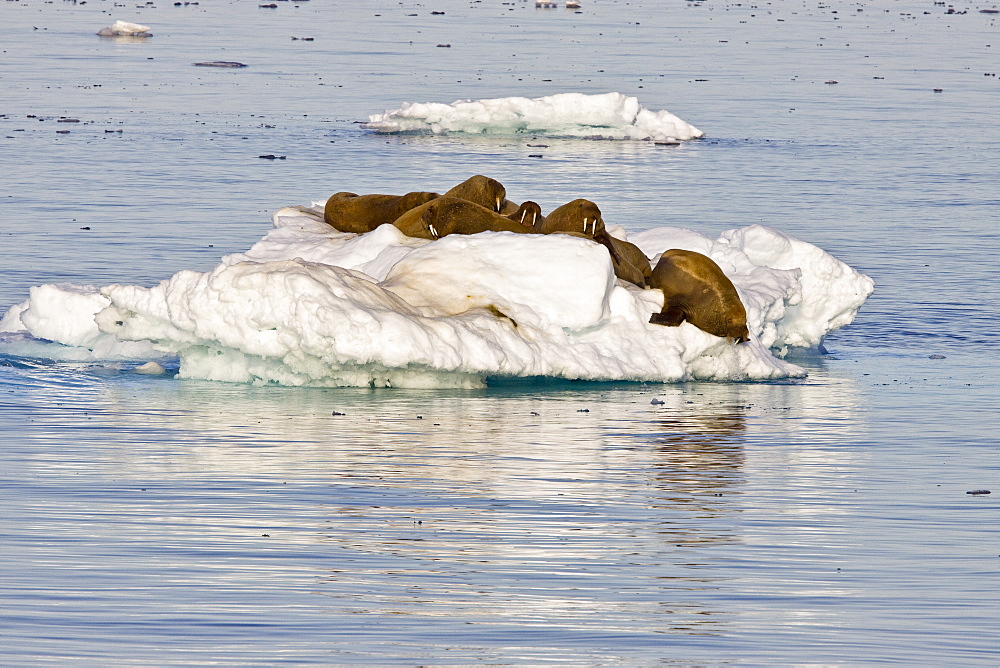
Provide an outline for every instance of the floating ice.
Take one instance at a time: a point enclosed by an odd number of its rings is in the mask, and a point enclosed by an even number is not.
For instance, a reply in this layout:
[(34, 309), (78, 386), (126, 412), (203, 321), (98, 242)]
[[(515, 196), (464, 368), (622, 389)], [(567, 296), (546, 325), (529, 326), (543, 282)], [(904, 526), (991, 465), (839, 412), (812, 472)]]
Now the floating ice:
[[(648, 317), (662, 307), (662, 293), (616, 281), (606, 249), (588, 240), (569, 236), (492, 233), (453, 235), (434, 241), (407, 238), (389, 224), (363, 235), (339, 233), (322, 222), (322, 206), (282, 208), (274, 214), (274, 229), (245, 253), (227, 256), (210, 272), (182, 271), (154, 287), (49, 285), (33, 288), (27, 301), (11, 308), (0, 322), (0, 350), (7, 352), (42, 339), (89, 352), (93, 359), (124, 358), (146, 361), (166, 354), (180, 359), (180, 377), (242, 382), (321, 386), (480, 387), (489, 376), (542, 376), (595, 380), (675, 381), (688, 379), (747, 380), (804, 376), (802, 368), (779, 359), (790, 346), (816, 346), (830, 330), (848, 324), (874, 287), (872, 281), (816, 247), (761, 225), (732, 230), (715, 239), (688, 230), (658, 227), (628, 237), (653, 259), (667, 248), (685, 248), (710, 255), (734, 282), (746, 307), (752, 340), (739, 346), (684, 323), (678, 327), (651, 325)], [(609, 231), (623, 237), (621, 227)]]
[(371, 115), (363, 127), (382, 133), (419, 133), (430, 134), (459, 133), (498, 135), (530, 134), (557, 137), (666, 140), (671, 139), (685, 140), (702, 137), (705, 133), (666, 111), (650, 111), (640, 105), (637, 98), (613, 92), (596, 95), (566, 93), (531, 99), (522, 97), (457, 101), (451, 104), (435, 103), (406, 103), (399, 109)]
[(103, 37), (114, 36), (151, 37), (150, 27), (119, 20), (110, 26), (100, 29), (96, 34)]

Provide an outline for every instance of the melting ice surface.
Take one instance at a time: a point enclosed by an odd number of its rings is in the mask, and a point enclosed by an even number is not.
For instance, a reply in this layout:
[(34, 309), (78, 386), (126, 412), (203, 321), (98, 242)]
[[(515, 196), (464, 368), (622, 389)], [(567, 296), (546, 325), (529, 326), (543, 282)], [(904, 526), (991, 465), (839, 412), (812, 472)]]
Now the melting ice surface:
[[(453, 235), (434, 241), (408, 238), (389, 224), (363, 235), (337, 232), (322, 221), (322, 203), (308, 207), (286, 207), (273, 214), (274, 228), (245, 253), (226, 256), (212, 272), (181, 271), (153, 288), (117, 284), (105, 286), (45, 285), (32, 288), (28, 300), (9, 309), (0, 322), (0, 350), (15, 354), (84, 359), (148, 361), (179, 358), (181, 377), (240, 382), (323, 386), (480, 387), (489, 376), (541, 376), (597, 380), (675, 381), (686, 379), (745, 380), (804, 376), (804, 370), (780, 358), (789, 347), (816, 347), (830, 330), (849, 324), (873, 288), (873, 282), (817, 247), (758, 224), (725, 232), (716, 240), (686, 229), (660, 227), (627, 236), (653, 259), (667, 248), (682, 248), (709, 254), (734, 282), (747, 309), (751, 341), (740, 346), (685, 324), (675, 328), (649, 324), (649, 315), (661, 309), (663, 293), (616, 281), (606, 248), (589, 240), (563, 235), (496, 233)], [(608, 231), (625, 239), (624, 229), (611, 227)]]
[(667, 111), (653, 111), (643, 108), (636, 98), (613, 92), (596, 95), (566, 93), (531, 99), (522, 97), (456, 101), (452, 104), (434, 103), (405, 103), (401, 108), (370, 116), (364, 127), (382, 133), (465, 133), (499, 135), (529, 134), (559, 137), (573, 137), (622, 139), (685, 140), (702, 137), (703, 132)]
[(120, 20), (118, 20), (110, 26), (100, 29), (96, 34), (103, 37), (114, 36), (135, 36), (139, 37), (146, 36), (151, 36), (151, 27)]

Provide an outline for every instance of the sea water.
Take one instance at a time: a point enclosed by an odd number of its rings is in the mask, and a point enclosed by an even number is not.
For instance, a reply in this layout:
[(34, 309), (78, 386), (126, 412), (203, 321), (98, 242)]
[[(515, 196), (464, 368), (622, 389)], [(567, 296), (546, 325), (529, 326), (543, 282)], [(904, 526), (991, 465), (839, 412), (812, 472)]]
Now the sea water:
[[(30, 286), (51, 283), (153, 285), (183, 269), (205, 271), (261, 239), (276, 208), (319, 200), (336, 191), (439, 190), (478, 172), (501, 179), (513, 199), (536, 199), (545, 210), (580, 195), (599, 202), (606, 220), (633, 232), (668, 224), (707, 233), (762, 223), (817, 245), (875, 280), (876, 289), (852, 324), (826, 338), (825, 349), (791, 356), (809, 377), (770, 383), (580, 383), (539, 379), (507, 380), (479, 390), (387, 390), (262, 387), (138, 375), (130, 365), (5, 354), (0, 365), (4, 664), (361, 663), (825, 663), (997, 664), (999, 579), (997, 289), (997, 18), (978, 7), (913, 2), (829, 4), (589, 2), (579, 12), (511, 1), (331, 5), (319, 2), (134, 5), (24, 1), (0, 4), (0, 248), (0, 309), (25, 300)], [(680, 146), (522, 137), (380, 136), (357, 123), (405, 103), (611, 91), (636, 96), (646, 108), (669, 110), (707, 134)], [(104, 39), (94, 34), (119, 19), (149, 25), (152, 39)], [(239, 70), (193, 66), (213, 59), (244, 62)]]

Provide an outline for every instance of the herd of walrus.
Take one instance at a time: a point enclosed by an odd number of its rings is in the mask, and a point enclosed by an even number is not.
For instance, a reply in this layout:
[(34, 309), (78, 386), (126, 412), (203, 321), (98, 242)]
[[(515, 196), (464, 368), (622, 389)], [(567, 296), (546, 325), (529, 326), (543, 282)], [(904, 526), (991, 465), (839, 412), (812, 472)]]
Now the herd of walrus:
[(641, 248), (608, 234), (599, 208), (593, 201), (576, 199), (555, 209), (543, 217), (541, 207), (531, 200), (518, 205), (507, 199), (505, 187), (495, 179), (476, 174), (441, 195), (431, 192), (411, 192), (401, 195), (336, 193), (327, 200), (324, 210), (324, 221), (339, 231), (359, 234), (369, 232), (384, 224), (392, 224), (407, 236), (433, 240), (452, 234), (474, 234), (488, 231), (539, 234), (559, 233), (589, 239), (608, 248), (616, 277), (643, 288), (658, 289), (665, 295), (662, 311), (651, 316), (650, 323), (675, 327), (686, 321), (708, 333), (740, 343), (749, 339), (745, 309), (733, 284), (714, 261), (701, 253), (678, 249), (666, 250), (653, 268)]

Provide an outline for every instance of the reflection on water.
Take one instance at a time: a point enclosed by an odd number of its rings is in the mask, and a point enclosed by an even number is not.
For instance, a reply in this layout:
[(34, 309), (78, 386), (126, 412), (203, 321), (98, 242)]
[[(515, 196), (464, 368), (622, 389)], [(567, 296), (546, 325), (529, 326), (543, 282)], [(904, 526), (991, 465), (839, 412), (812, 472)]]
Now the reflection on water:
[[(843, 362), (814, 363), (809, 380), (785, 383), (668, 385), (511, 382), (483, 390), (413, 391), (253, 387), (140, 376), (118, 367), (16, 360), (0, 367), (0, 382), (17, 393), (0, 396), (6, 560), (5, 649), (15, 659), (32, 655), (64, 660), (94, 660), (128, 637), (134, 663), (162, 663), (165, 656), (194, 661), (267, 662), (278, 645), (290, 662), (379, 660), (390, 663), (451, 656), (455, 662), (648, 661), (681, 656), (696, 660), (753, 655), (768, 661), (788, 657), (788, 642), (829, 647), (822, 655), (834, 662), (868, 655), (922, 657), (935, 654), (933, 635), (909, 649), (885, 645), (869, 628), (938, 628), (938, 638), (972, 619), (945, 591), (915, 585), (940, 556), (904, 518), (924, 516), (936, 534), (973, 546), (984, 524), (955, 526), (945, 520), (957, 510), (980, 514), (990, 507), (934, 486), (934, 458), (925, 449), (889, 446), (869, 432), (871, 393)], [(967, 602), (980, 585), (954, 576), (947, 584)], [(953, 610), (950, 619), (921, 612), (919, 596)], [(967, 555), (963, 570), (986, 568), (984, 553)], [(43, 648), (35, 639), (42, 619), (51, 631)], [(858, 644), (837, 644), (842, 629), (858, 637)], [(869, 618), (871, 610), (884, 610), (877, 626)], [(916, 486), (928, 500), (906, 493)], [(950, 457), (964, 457), (948, 442)]]

